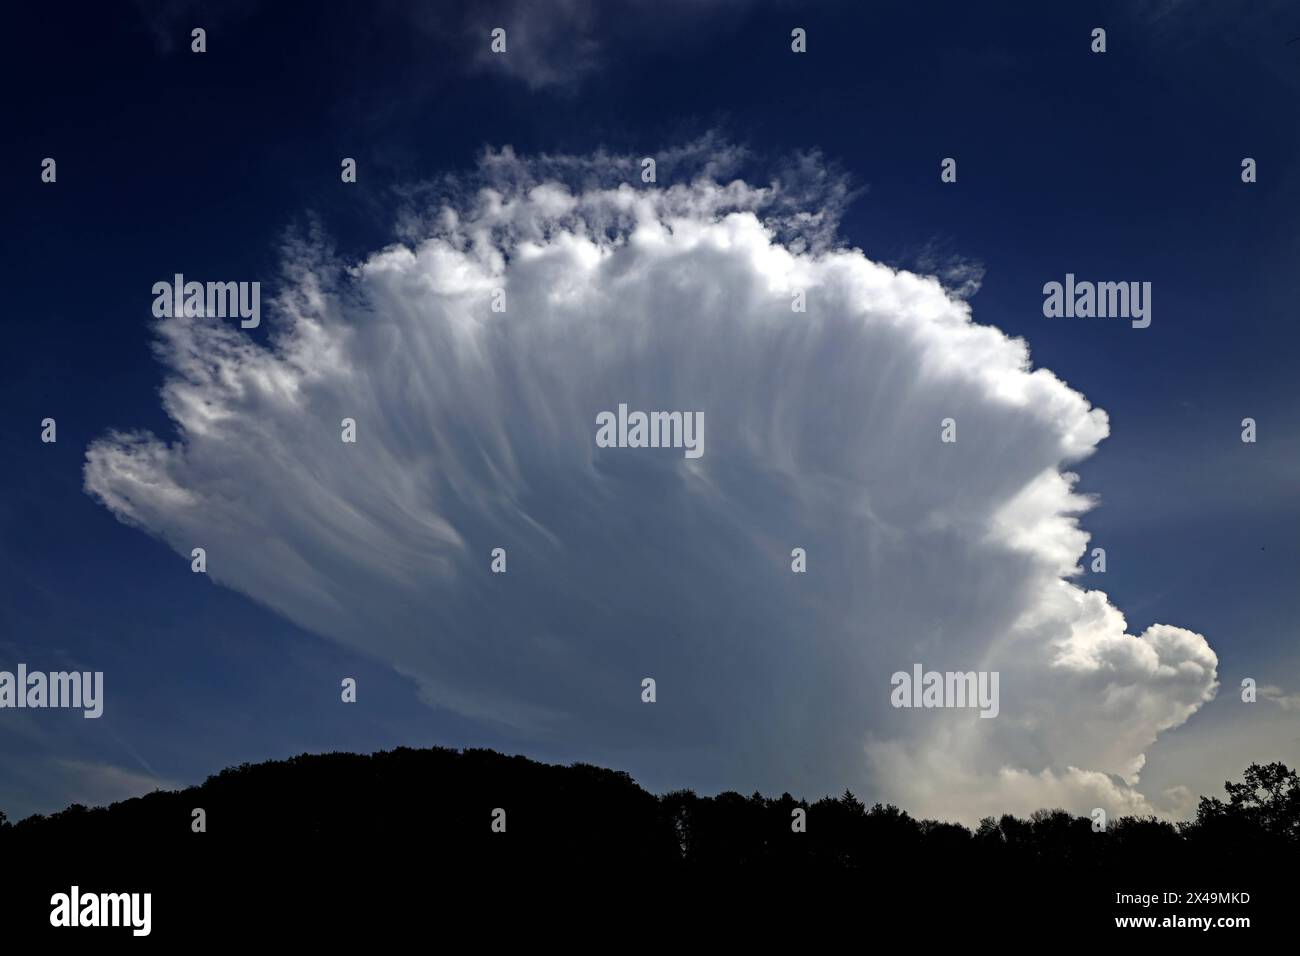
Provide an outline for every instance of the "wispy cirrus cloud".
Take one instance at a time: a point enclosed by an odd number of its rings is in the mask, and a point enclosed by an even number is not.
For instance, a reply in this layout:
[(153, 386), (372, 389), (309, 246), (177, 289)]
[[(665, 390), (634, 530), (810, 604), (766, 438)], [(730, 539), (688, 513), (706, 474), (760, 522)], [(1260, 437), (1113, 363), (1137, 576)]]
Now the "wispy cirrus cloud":
[(1287, 694), (1279, 687), (1272, 685), (1263, 685), (1258, 688), (1259, 697), (1279, 707), (1285, 711), (1300, 710), (1300, 693)]

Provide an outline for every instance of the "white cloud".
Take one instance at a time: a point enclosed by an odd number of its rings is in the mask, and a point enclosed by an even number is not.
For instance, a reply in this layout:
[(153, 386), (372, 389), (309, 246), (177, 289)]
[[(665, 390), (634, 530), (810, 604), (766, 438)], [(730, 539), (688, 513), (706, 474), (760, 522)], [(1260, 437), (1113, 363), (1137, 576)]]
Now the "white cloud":
[[(489, 14), (481, 6), (473, 7), (468, 19), (466, 43), (474, 43), (476, 64), (483, 70), (498, 69), (525, 82), (532, 89), (570, 85), (597, 68), (602, 60), (596, 29), (596, 10), (590, 0), (555, 0), (542, 6), (518, 0), (492, 0)], [(485, 39), (495, 28), (505, 28), (507, 41), (505, 53), (493, 53)]]
[[(820, 794), (848, 787), (920, 812), (964, 819), (1055, 804), (1076, 811), (1151, 812), (1137, 786), (1146, 748), (1214, 695), (1217, 658), (1200, 634), (1160, 624), (1135, 637), (1105, 595), (1071, 583), (1088, 540), (1076, 519), (1090, 504), (1065, 466), (1090, 454), (1109, 431), (1106, 416), (1046, 369), (1032, 369), (1026, 343), (972, 321), (970, 307), (931, 279), (888, 268), (827, 240), (846, 192), (840, 177), (808, 173), (760, 186), (680, 176), (656, 189), (593, 179), (600, 160), (530, 162), (505, 151), (484, 157), (477, 190), (460, 184), (446, 205), (402, 218), (407, 239), (341, 271), (316, 250), (295, 247), (268, 348), (222, 320), (164, 319), (159, 326), (166, 409), (179, 430), (173, 443), (140, 433), (112, 433), (87, 450), (86, 488), (122, 519), (162, 538), (182, 556), (203, 545), (212, 577), (323, 636), (386, 661), (415, 680), (426, 699), (546, 744), (688, 785)], [(999, 670), (1001, 714), (989, 721), (970, 711), (892, 709), (889, 676), (918, 662), (936, 670)], [(703, 410), (708, 453), (595, 448), (595, 416), (624, 402), (638, 409)], [(488, 573), (491, 548), (508, 549), (508, 574)], [(808, 549), (808, 574), (790, 573), (790, 548)], [(641, 677), (657, 678), (659, 703), (640, 703)], [(357, 419), (358, 444), (340, 442), (341, 418)], [(958, 443), (939, 442), (943, 418), (958, 419)], [(790, 311), (792, 289), (807, 290), (807, 314)], [(490, 311), (495, 287), (507, 289), (509, 312)]]
[(1259, 696), (1265, 700), (1276, 705), (1285, 711), (1300, 710), (1300, 693), (1286, 694), (1281, 688), (1274, 685), (1261, 685), (1258, 689)]
[[(380, 6), (380, 11), (393, 15), (431, 42), (445, 44), (445, 54), (483, 76), (503, 75), (524, 83), (530, 91), (547, 90), (570, 92), (595, 75), (605, 72), (612, 63), (647, 58), (697, 42), (696, 34), (708, 35), (704, 29), (748, 14), (755, 4), (748, 0), (551, 0), (542, 4), (525, 0), (479, 0), (466, 4), (404, 4)], [(506, 30), (505, 52), (494, 52), (489, 41), (494, 29)]]
[(916, 268), (924, 274), (936, 276), (951, 297), (963, 299), (969, 299), (976, 295), (982, 286), (986, 270), (983, 263), (949, 251), (950, 240), (932, 238), (914, 256)]

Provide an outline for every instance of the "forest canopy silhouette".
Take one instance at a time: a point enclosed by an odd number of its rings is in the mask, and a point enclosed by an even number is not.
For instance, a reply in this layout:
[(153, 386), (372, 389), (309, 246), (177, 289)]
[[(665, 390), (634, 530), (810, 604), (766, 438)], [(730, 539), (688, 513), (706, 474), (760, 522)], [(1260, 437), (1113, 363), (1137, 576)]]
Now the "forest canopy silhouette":
[[(1067, 864), (1075, 871), (1140, 868), (1156, 860), (1237, 869), (1294, 859), (1300, 842), (1300, 778), (1283, 763), (1250, 764), (1241, 782), (1225, 782), (1226, 798), (1201, 797), (1195, 819), (1175, 824), (1152, 817), (1120, 817), (1098, 832), (1093, 820), (1058, 809), (1040, 809), (1026, 820), (1010, 815), (984, 818), (974, 830), (955, 823), (915, 818), (893, 804), (867, 806), (850, 792), (809, 802), (786, 793), (776, 798), (727, 792), (707, 797), (683, 789), (656, 796), (643, 789), (626, 773), (584, 764), (557, 766), (480, 749), (398, 749), (366, 755), (331, 753), (229, 767), (200, 785), (177, 791), (159, 791), (96, 809), (79, 805), (12, 823), (0, 812), (0, 854), (61, 844), (174, 851), (205, 838), (224, 853), (248, 846), (377, 845), (391, 841), (436, 846), (440, 860), (527, 862), (530, 858), (618, 868), (850, 870), (873, 866), (884, 856), (918, 863), (950, 860), (996, 868)], [(194, 809), (204, 810), (205, 832), (193, 832)], [(793, 823), (803, 810), (803, 832)]]
[(787, 919), (786, 909), (816, 908), (820, 926), (858, 923), (931, 926), (936, 916), (952, 927), (1038, 926), (1048, 930), (1114, 931), (1116, 916), (1246, 916), (1260, 928), (1288, 923), (1289, 889), (1300, 855), (1300, 779), (1282, 763), (1250, 764), (1240, 782), (1227, 782), (1224, 798), (1202, 797), (1195, 818), (1181, 823), (1123, 816), (1099, 830), (1092, 819), (1055, 809), (983, 819), (977, 827), (914, 817), (896, 805), (866, 804), (850, 792), (809, 802), (789, 795), (649, 793), (626, 773), (584, 764), (557, 766), (483, 749), (399, 749), (370, 754), (330, 753), (231, 767), (184, 791), (159, 791), (96, 809), (79, 805), (12, 823), (0, 816), (0, 910), (21, 918), (15, 932), (49, 932), (50, 899), (76, 885), (86, 892), (151, 892), (156, 934), (261, 930), (365, 935), (379, 912), (400, 920), (451, 914), (495, 934), (541, 925), (561, 915), (606, 916), (632, 908), (636, 919), (682, 927), (729, 912), (747, 912), (751, 932), (812, 925)]

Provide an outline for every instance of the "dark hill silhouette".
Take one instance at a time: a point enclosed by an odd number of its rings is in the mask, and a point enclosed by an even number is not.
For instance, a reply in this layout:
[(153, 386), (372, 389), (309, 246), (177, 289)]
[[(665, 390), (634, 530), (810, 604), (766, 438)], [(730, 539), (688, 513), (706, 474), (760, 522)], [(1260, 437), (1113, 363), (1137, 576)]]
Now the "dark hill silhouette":
[[(74, 807), (9, 825), (0, 814), (0, 854), (9, 904), (26, 929), (38, 929), (50, 912), (49, 896), (74, 884), (104, 891), (148, 890), (154, 893), (155, 925), (173, 930), (210, 924), (214, 898), (237, 901), (246, 919), (282, 909), (310, 914), (316, 927), (365, 921), (368, 900), (384, 907), (427, 891), (463, 906), (484, 906), (514, 888), (534, 899), (573, 898), (632, 885), (712, 893), (815, 892), (822, 903), (837, 893), (898, 917), (919, 907), (951, 916), (972, 909), (1003, 927), (1030, 921), (1097, 929), (1119, 916), (1164, 913), (1263, 916), (1283, 901), (1281, 874), (1294, 873), (1300, 860), (1300, 780), (1284, 764), (1250, 765), (1242, 783), (1226, 783), (1227, 800), (1202, 797), (1196, 819), (1178, 826), (1154, 819), (1122, 818), (1095, 833), (1090, 819), (1042, 809), (1026, 820), (1009, 815), (984, 819), (975, 831), (956, 824), (916, 819), (892, 805), (865, 806), (850, 793), (813, 801), (724, 793), (709, 798), (681, 790), (655, 797), (624, 773), (587, 765), (555, 766), (485, 750), (401, 749), (369, 755), (334, 753), (232, 767), (185, 791), (156, 793), (100, 808)], [(1185, 905), (1161, 907), (1117, 906), (1115, 893), (1179, 892)], [(1249, 904), (1189, 904), (1189, 892), (1249, 891)], [(207, 833), (191, 832), (193, 808), (206, 811)], [(807, 832), (791, 832), (792, 810), (806, 810)], [(506, 833), (492, 832), (493, 808), (505, 809)]]

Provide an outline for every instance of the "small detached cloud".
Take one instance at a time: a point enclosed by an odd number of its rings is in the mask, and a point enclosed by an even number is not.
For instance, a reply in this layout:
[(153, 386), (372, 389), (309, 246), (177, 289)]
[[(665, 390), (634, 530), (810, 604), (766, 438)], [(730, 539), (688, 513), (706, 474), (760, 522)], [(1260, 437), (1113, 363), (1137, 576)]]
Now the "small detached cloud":
[(1300, 710), (1300, 693), (1287, 694), (1280, 687), (1273, 685), (1263, 685), (1258, 688), (1258, 693), (1261, 698), (1276, 705), (1285, 711)]

